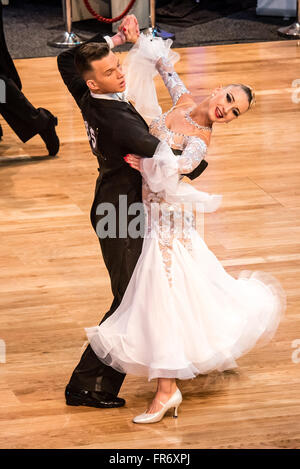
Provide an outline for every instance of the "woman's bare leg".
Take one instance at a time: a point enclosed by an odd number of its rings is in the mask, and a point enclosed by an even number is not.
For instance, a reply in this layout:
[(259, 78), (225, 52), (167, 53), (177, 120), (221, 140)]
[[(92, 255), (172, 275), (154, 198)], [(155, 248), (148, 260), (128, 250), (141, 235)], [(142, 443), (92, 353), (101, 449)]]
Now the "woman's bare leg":
[(175, 378), (158, 378), (156, 394), (153, 400), (146, 411), (148, 413), (153, 413), (157, 412), (162, 409), (162, 405), (158, 402), (160, 401), (164, 403), (167, 402), (177, 389), (176, 380)]

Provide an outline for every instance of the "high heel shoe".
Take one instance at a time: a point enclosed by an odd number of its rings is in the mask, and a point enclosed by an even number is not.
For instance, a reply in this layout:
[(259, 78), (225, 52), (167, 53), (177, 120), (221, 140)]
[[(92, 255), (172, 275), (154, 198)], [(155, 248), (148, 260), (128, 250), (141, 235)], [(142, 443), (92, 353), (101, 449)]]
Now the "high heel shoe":
[(178, 408), (182, 401), (182, 395), (178, 387), (175, 392), (166, 403), (159, 401), (163, 406), (161, 410), (155, 413), (147, 413), (145, 412), (133, 418), (133, 423), (154, 423), (160, 421), (169, 408), (174, 407), (174, 412), (173, 417), (176, 418), (178, 417)]

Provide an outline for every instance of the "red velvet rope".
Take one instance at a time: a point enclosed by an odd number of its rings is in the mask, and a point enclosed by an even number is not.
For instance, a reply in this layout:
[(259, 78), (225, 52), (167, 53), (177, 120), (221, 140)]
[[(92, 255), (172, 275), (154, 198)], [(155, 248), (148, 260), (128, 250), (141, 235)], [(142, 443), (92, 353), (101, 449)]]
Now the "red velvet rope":
[(130, 10), (133, 6), (136, 0), (131, 0), (130, 2), (124, 11), (117, 17), (113, 18), (109, 18), (101, 17), (103, 16), (97, 14), (94, 9), (90, 6), (89, 1), (90, 0), (83, 0), (85, 5), (87, 9), (93, 17), (97, 19), (98, 21), (106, 23), (113, 23), (118, 21), (122, 19)]

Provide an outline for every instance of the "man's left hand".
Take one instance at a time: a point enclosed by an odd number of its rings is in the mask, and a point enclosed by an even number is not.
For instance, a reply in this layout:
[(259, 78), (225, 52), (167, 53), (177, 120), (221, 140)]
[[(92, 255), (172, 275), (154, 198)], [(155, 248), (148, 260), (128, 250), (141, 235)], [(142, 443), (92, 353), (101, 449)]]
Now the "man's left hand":
[(140, 33), (138, 22), (135, 15), (127, 15), (119, 26), (118, 29), (118, 33), (114, 35), (111, 39), (113, 40), (114, 46), (122, 45), (126, 42), (134, 43), (138, 40)]
[(135, 43), (138, 39), (140, 34), (139, 25), (136, 17), (132, 14), (125, 17), (122, 22), (118, 29), (123, 35), (124, 33), (127, 42)]

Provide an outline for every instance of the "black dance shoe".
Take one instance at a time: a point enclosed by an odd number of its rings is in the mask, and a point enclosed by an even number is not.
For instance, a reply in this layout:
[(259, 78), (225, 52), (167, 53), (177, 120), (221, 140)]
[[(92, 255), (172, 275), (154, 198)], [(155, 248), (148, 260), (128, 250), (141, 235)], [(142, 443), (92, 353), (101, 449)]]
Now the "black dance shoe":
[(99, 392), (94, 392), (81, 389), (74, 388), (68, 385), (65, 390), (66, 404), (73, 406), (86, 406), (100, 408), (110, 408), (121, 407), (125, 405), (125, 400), (114, 395), (108, 392), (103, 391)]
[(0, 126), (0, 140), (2, 140), (3, 133), (1, 125)]
[(38, 108), (40, 109), (46, 113), (49, 117), (49, 122), (47, 127), (39, 133), (39, 134), (44, 141), (48, 150), (50, 156), (55, 156), (58, 152), (60, 144), (59, 139), (57, 135), (55, 130), (55, 126), (57, 126), (58, 122), (57, 117), (54, 116), (51, 112), (46, 109), (42, 108)]

